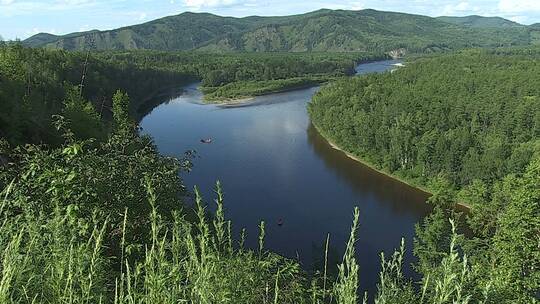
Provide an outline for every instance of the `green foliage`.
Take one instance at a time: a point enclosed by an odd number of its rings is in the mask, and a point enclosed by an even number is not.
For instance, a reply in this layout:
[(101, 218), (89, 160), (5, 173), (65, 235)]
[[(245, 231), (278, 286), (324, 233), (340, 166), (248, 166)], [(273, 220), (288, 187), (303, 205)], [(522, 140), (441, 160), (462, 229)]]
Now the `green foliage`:
[[(358, 303), (358, 265), (354, 257), (359, 211), (355, 209), (351, 233), (335, 283), (327, 276), (327, 251), (323, 276), (305, 274), (298, 263), (264, 249), (266, 233), (264, 221), (260, 226), (258, 250), (245, 249), (243, 231), (236, 246), (231, 222), (226, 220), (223, 193), (219, 182), (216, 186), (216, 215), (209, 217), (202, 197), (195, 188), (194, 211), (184, 203), (188, 196), (177, 171), (189, 169), (189, 159), (178, 160), (160, 156), (150, 138), (137, 136), (132, 120), (138, 105), (144, 103), (143, 91), (198, 78), (222, 95), (253, 94), (299, 84), (311, 77), (336, 77), (350, 74), (355, 61), (374, 56), (369, 54), (293, 54), (221, 55), (153, 52), (101, 53), (89, 56), (89, 70), (84, 86), (75, 86), (81, 79), (85, 58), (83, 54), (24, 49), (18, 46), (0, 47), (0, 188), (4, 188), (0, 200), (0, 303)], [(447, 56), (422, 59), (397, 72), (338, 81), (323, 88), (308, 108), (316, 125), (339, 145), (396, 174), (433, 190), (434, 211), (417, 230), (414, 251), (420, 262), (415, 266), (423, 277), (417, 287), (401, 273), (405, 244), (387, 260), (382, 254), (382, 268), (375, 303), (502, 303), (535, 303), (540, 282), (540, 149), (539, 83), (536, 77), (540, 52), (538, 48), (464, 52)], [(458, 235), (453, 219), (458, 216), (444, 209), (457, 199), (473, 206), (467, 221), (471, 229), (467, 235)], [(113, 119), (117, 128), (111, 133), (105, 115)], [(15, 145), (21, 142), (47, 142), (53, 145)], [(116, 91), (111, 102), (96, 102)], [(124, 84), (119, 91), (111, 88), (116, 83)], [(100, 111), (106, 104), (110, 112)]]
[(424, 219), (422, 224), (417, 224), (415, 228), (416, 232), (414, 243), (414, 253), (418, 260), (416, 267), (417, 271), (421, 273), (426, 273), (431, 269), (439, 265), (443, 258), (446, 257), (447, 249), (450, 245), (451, 233), (451, 226), (448, 220), (449, 214), (439, 206), (436, 206), (431, 214)]
[(86, 60), (86, 54), (23, 48), (17, 45), (0, 47), (0, 137), (5, 138), (12, 144), (37, 143), (61, 144), (60, 135), (53, 126), (52, 115), (63, 115), (68, 121), (73, 132), (81, 138), (92, 138), (103, 139), (108, 128), (107, 123), (102, 125), (102, 121), (108, 121), (111, 116), (111, 96), (119, 88), (131, 95), (132, 101), (130, 105), (130, 112), (132, 116), (146, 100), (149, 94), (161, 88), (172, 85), (180, 85), (196, 78), (181, 72), (173, 72), (141, 67), (137, 67), (133, 64), (115, 63), (96, 56), (90, 56), (87, 65), (84, 86), (77, 89), (72, 87), (80, 85)]
[(129, 52), (112, 51), (95, 54), (108, 62), (122, 65), (120, 66), (134, 64), (142, 69), (150, 67), (166, 71), (196, 75), (201, 80), (204, 87), (217, 87), (234, 82), (275, 80), (311, 76), (339, 76), (350, 75), (354, 73), (355, 63), (361, 61), (387, 58), (385, 54), (379, 53), (353, 52), (349, 53), (316, 52), (304, 53), (226, 53), (220, 54), (196, 52), (133, 51)]
[(124, 127), (129, 125), (129, 104), (130, 100), (127, 94), (119, 90), (114, 94), (112, 100), (113, 108), (112, 112), (114, 122), (117, 127)]
[[(355, 245), (359, 211), (355, 209), (351, 231), (337, 279), (333, 284), (324, 274), (322, 288), (315, 277), (309, 285), (307, 276), (297, 262), (283, 258), (264, 249), (265, 227), (261, 222), (258, 251), (243, 248), (243, 235), (237, 247), (231, 234), (231, 222), (226, 220), (223, 193), (219, 182), (216, 187), (216, 215), (209, 218), (202, 198), (195, 189), (195, 210), (191, 210), (182, 204), (181, 199), (185, 193), (178, 178), (178, 162), (159, 156), (146, 139), (124, 133), (114, 135), (105, 143), (92, 147), (92, 142), (72, 142), (58, 149), (48, 150), (34, 146), (18, 149), (9, 156), (18, 161), (1, 174), (5, 187), (2, 193), (0, 236), (0, 298), (3, 303), (152, 303), (359, 303), (357, 291), (359, 271), (355, 256)], [(540, 158), (536, 157), (528, 167), (526, 174), (515, 181), (516, 189), (510, 195), (512, 202), (502, 213), (493, 242), (487, 242), (488, 250), (468, 245), (459, 250), (457, 245), (467, 241), (463, 235), (458, 235), (453, 221), (448, 222), (442, 209), (437, 209), (419, 230), (415, 251), (420, 258), (419, 270), (424, 275), (418, 292), (401, 271), (405, 244), (386, 261), (382, 254), (382, 268), (375, 303), (531, 303), (539, 280), (538, 274), (539, 258), (536, 243), (540, 226), (538, 219)], [(481, 252), (471, 259), (469, 253)]]
[(456, 247), (456, 242), (458, 237), (454, 222), (450, 219), (451, 229), (451, 236), (448, 254), (444, 257), (440, 263), (428, 270), (428, 273), (424, 273), (421, 303), (433, 303), (442, 304), (447, 303), (466, 304), (471, 302), (472, 298), (470, 283), (472, 270), (467, 260), (467, 256), (461, 257)]
[(481, 28), (509, 28), (511, 27), (524, 28), (525, 26), (513, 21), (509, 20), (499, 17), (487, 17), (472, 15), (473, 16), (457, 17), (448, 17), (450, 16), (437, 17), (439, 20), (450, 23), (458, 25), (462, 25), (470, 27)]
[(64, 102), (63, 114), (68, 123), (69, 128), (77, 138), (84, 139), (103, 139), (105, 136), (105, 127), (98, 114), (95, 110), (92, 104), (87, 101), (81, 96), (79, 88), (75, 87), (66, 88), (66, 94)]
[(295, 78), (280, 80), (258, 81), (247, 81), (230, 83), (220, 87), (204, 87), (203, 91), (205, 94), (205, 100), (213, 102), (217, 102), (250, 97), (281, 92), (291, 90), (316, 86), (325, 80), (323, 76), (318, 78)]
[(540, 159), (538, 155), (529, 165), (523, 178), (517, 181), (517, 186), (510, 195), (510, 202), (498, 220), (498, 228), (494, 236), (493, 250), (494, 262), (497, 266), (494, 275), (496, 288), (500, 288), (500, 294), (521, 294), (517, 300), (524, 302), (539, 291), (540, 283), (540, 253), (539, 249), (540, 243)]
[(355, 244), (357, 240), (357, 233), (359, 217), (359, 210), (357, 206), (354, 211), (353, 222), (349, 239), (347, 243), (342, 263), (338, 265), (338, 278), (334, 288), (336, 301), (337, 304), (353, 304), (357, 303), (358, 297), (358, 277), (359, 267), (355, 258)]
[[(63, 115), (75, 136), (82, 139), (93, 138), (103, 140), (111, 129), (112, 120), (137, 121), (154, 106), (153, 97), (165, 88), (178, 88), (187, 83), (201, 80), (215, 98), (229, 98), (247, 95), (251, 96), (320, 82), (334, 77), (352, 74), (357, 61), (385, 57), (381, 55), (361, 53), (333, 54), (312, 53), (308, 54), (238, 54), (170, 53), (150, 51), (127, 52), (108, 52), (87, 54), (24, 48), (18, 45), (0, 47), (0, 137), (6, 138), (11, 144), (34, 143), (61, 144), (62, 140), (54, 127), (53, 115)], [(125, 96), (114, 102), (111, 97), (119, 89), (130, 97), (129, 102)], [(81, 81), (84, 73), (84, 82), (81, 87)]]
[(472, 197), (472, 188), (483, 186), (488, 194), (495, 182), (510, 174), (521, 174), (534, 152), (538, 151), (540, 95), (538, 79), (530, 76), (540, 73), (537, 62), (540, 55), (538, 48), (525, 49), (501, 49), (493, 51), (470, 50), (450, 55), (419, 59), (394, 72), (342, 80), (326, 86), (315, 96), (308, 108), (313, 122), (322, 133), (345, 150), (358, 156), (377, 167), (434, 192), (433, 200), (446, 203), (454, 202), (457, 193), (461, 193), (460, 199), (472, 199), (462, 203), (481, 203), (489, 198)]
[[(186, 168), (184, 164), (176, 160), (159, 156), (155, 147), (149, 138), (140, 137), (132, 133), (115, 134), (101, 144), (91, 141), (77, 142), (69, 142), (57, 148), (47, 148), (35, 146), (18, 147), (8, 156), (13, 162), (2, 170), (0, 184), (6, 185), (13, 181), (14, 189), (11, 194), (25, 199), (11, 201), (10, 209), (17, 215), (17, 210), (27, 210), (37, 213), (51, 214), (58, 206), (64, 208), (74, 203), (83, 216), (90, 217), (96, 213), (102, 218), (109, 218), (109, 225), (120, 228), (125, 208), (129, 208), (130, 230), (135, 232), (146, 227), (145, 217), (150, 207), (145, 202), (146, 193), (144, 185), (144, 181), (147, 176), (153, 179), (153, 188), (160, 193), (160, 204), (158, 210), (169, 217), (171, 212), (182, 208), (180, 197), (185, 191), (178, 176), (178, 171), (182, 168)], [(129, 237), (137, 238), (136, 234)]]
[[(540, 52), (537, 48), (488, 50), (472, 50), (444, 56), (420, 59), (395, 72), (343, 80), (323, 87), (308, 108), (314, 123), (322, 133), (347, 151), (352, 152), (371, 163), (412, 183), (429, 189), (436, 209), (416, 229), (414, 252), (419, 260), (416, 268), (423, 276), (420, 295), (412, 296), (409, 287), (389, 265), (400, 265), (395, 261), (385, 265), (386, 275), (379, 291), (380, 302), (409, 303), (532, 303), (540, 285), (538, 274), (540, 270), (538, 250), (540, 225), (538, 159), (540, 155), (538, 126), (540, 86), (536, 78), (529, 76), (539, 73), (537, 62)], [(470, 213), (467, 217), (466, 235), (457, 235), (453, 222), (449, 225), (448, 218), (462, 222), (458, 215), (446, 210), (454, 206), (456, 201), (470, 205)]]
[[(110, 252), (105, 243), (110, 234), (133, 234), (126, 222), (136, 221), (125, 215), (123, 229), (118, 229), (98, 215), (86, 222), (84, 213), (75, 206), (57, 207), (53, 213), (39, 216), (29, 210), (24, 210), (29, 214), (6, 217), (0, 230), (2, 266), (0, 294), (3, 303), (176, 303), (181, 302), (206, 303), (248, 303), (267, 302), (278, 298), (285, 303), (302, 303), (303, 286), (300, 268), (298, 264), (267, 252), (260, 254), (241, 248), (228, 251), (217, 249), (217, 234), (211, 233), (206, 219), (195, 225), (186, 221), (181, 213), (175, 213), (171, 221), (164, 220), (158, 212), (158, 193), (152, 188), (154, 181), (147, 179), (146, 191), (148, 196), (145, 202), (151, 209), (150, 213), (139, 217), (149, 224), (149, 239), (145, 242), (130, 240), (122, 243), (118, 253)], [(9, 211), (13, 201), (24, 198), (5, 192), (3, 212)], [(122, 268), (112, 271), (110, 264), (121, 264)], [(132, 249), (140, 247), (142, 256), (135, 255)], [(200, 229), (209, 231), (202, 235)], [(227, 240), (232, 237), (226, 233)]]
[(405, 252), (405, 244), (402, 238), (400, 249), (395, 251), (389, 260), (385, 259), (384, 253), (381, 253), (381, 262), (380, 281), (378, 287), (378, 292), (375, 298), (375, 304), (381, 304), (406, 303), (414, 303), (418, 302), (418, 298), (411, 282), (404, 277), (402, 271), (403, 259)]

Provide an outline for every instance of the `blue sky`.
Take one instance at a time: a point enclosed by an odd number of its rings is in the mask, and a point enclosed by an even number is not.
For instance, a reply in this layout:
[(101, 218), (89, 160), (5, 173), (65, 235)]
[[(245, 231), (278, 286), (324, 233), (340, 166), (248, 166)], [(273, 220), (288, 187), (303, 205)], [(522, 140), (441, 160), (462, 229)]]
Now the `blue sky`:
[(0, 35), (5, 39), (26, 38), (39, 32), (47, 32), (55, 34), (62, 34), (93, 29), (105, 30), (140, 23), (154, 19), (187, 11), (208, 12), (226, 16), (273, 15), (287, 15), (308, 12), (322, 8), (355, 10), (369, 8), (381, 10), (404, 12), (433, 16), (448, 15), (464, 16), (474, 14), (488, 16), (501, 16), (525, 24), (540, 22), (540, 0), (350, 0), (234, 0), (0, 0)]

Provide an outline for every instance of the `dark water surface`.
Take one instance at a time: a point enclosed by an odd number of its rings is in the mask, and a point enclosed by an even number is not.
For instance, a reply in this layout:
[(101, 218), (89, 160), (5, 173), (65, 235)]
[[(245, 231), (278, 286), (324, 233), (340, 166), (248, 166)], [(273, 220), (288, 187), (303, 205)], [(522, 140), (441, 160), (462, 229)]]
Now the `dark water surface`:
[[(368, 290), (373, 294), (380, 270), (379, 255), (382, 250), (388, 255), (399, 246), (401, 238), (405, 238), (408, 249), (412, 248), (413, 226), (429, 212), (425, 194), (380, 174), (349, 158), (343, 153), (332, 148), (311, 125), (305, 106), (318, 89), (313, 88), (259, 97), (246, 105), (235, 107), (225, 107), (201, 104), (201, 95), (195, 84), (187, 87), (182, 95), (156, 108), (141, 121), (145, 133), (153, 137), (161, 152), (166, 155), (181, 156), (187, 150), (197, 150), (199, 158), (195, 158), (193, 172), (182, 174), (188, 187), (198, 185), (207, 203), (212, 204), (214, 198), (213, 189), (216, 180), (220, 180), (224, 186), (226, 211), (237, 233), (244, 227), (248, 230), (248, 245), (256, 247), (259, 220), (266, 221), (266, 247), (285, 256), (300, 259), (306, 269), (319, 264), (324, 256), (323, 248), (326, 235), (330, 234), (331, 259), (340, 259), (350, 231), (353, 208), (359, 206), (361, 214), (357, 254), (360, 267), (361, 290)], [(385, 71), (392, 68), (393, 60), (359, 65), (357, 70), (360, 74)], [(410, 249), (404, 262), (408, 265), (414, 260)], [(212, 144), (200, 144), (201, 138), (213, 138)], [(276, 225), (280, 217), (284, 221), (282, 226)], [(406, 274), (412, 274), (406, 266)]]

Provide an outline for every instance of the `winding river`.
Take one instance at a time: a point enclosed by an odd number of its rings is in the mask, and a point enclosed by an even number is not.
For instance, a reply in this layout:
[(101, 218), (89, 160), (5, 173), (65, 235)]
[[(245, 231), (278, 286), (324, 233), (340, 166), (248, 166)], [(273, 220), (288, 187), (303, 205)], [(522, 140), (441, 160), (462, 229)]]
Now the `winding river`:
[[(232, 107), (202, 104), (202, 95), (195, 84), (185, 87), (181, 95), (157, 107), (142, 120), (143, 132), (153, 137), (161, 153), (172, 156), (182, 156), (186, 150), (197, 150), (193, 171), (182, 175), (189, 188), (198, 185), (207, 203), (212, 204), (214, 197), (213, 189), (216, 180), (220, 180), (224, 188), (227, 217), (233, 221), (234, 230), (237, 234), (243, 227), (247, 229), (247, 245), (256, 247), (259, 221), (264, 220), (267, 226), (265, 247), (288, 257), (299, 259), (306, 269), (321, 268), (326, 236), (330, 234), (330, 262), (341, 259), (350, 230), (353, 208), (359, 206), (361, 214), (357, 255), (360, 268), (360, 289), (374, 293), (380, 267), (380, 252), (390, 255), (404, 237), (408, 248), (405, 263), (405, 275), (415, 277), (410, 267), (413, 257), (411, 252), (415, 224), (431, 211), (425, 202), (426, 194), (376, 172), (349, 158), (343, 153), (331, 147), (318, 133), (310, 122), (305, 106), (318, 88), (305, 89), (259, 97), (244, 105)], [(395, 61), (384, 61), (358, 65), (357, 74), (389, 71)], [(213, 138), (212, 144), (201, 144), (201, 138)]]

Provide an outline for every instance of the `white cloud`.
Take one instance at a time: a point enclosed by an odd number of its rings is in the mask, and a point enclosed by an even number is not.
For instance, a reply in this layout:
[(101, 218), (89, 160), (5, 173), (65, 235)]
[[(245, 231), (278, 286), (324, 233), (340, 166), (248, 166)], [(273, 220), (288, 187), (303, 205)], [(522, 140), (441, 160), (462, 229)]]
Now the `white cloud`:
[(540, 12), (540, 0), (500, 0), (498, 6), (499, 10), (504, 13), (528, 12), (534, 11), (535, 12)]
[(39, 33), (45, 33), (56, 34), (58, 33), (56, 29), (50, 29), (46, 30), (38, 28), (32, 28), (32, 29), (28, 31), (27, 30), (25, 34), (28, 36), (32, 36)]
[(353, 10), (361, 10), (366, 8), (364, 4), (362, 2), (356, 1), (358, 2), (352, 2), (351, 5), (350, 9)]
[(478, 6), (474, 6), (469, 3), (469, 2), (464, 1), (456, 4), (448, 4), (444, 6), (441, 15), (458, 15), (469, 14), (473, 13), (477, 14), (481, 12), (481, 10)]
[(9, 5), (14, 3), (16, 1), (14, 0), (0, 0), (0, 4), (3, 5)]
[(184, 0), (185, 5), (190, 8), (196, 9), (200, 9), (206, 7), (214, 8), (217, 7), (222, 7), (231, 6), (237, 4), (241, 1), (235, 0)]
[(510, 20), (521, 24), (525, 24), (528, 20), (528, 17), (526, 16), (507, 16), (506, 18)]
[(61, 4), (72, 5), (76, 6), (77, 5), (86, 4), (94, 1), (90, 0), (57, 0), (57, 2)]

